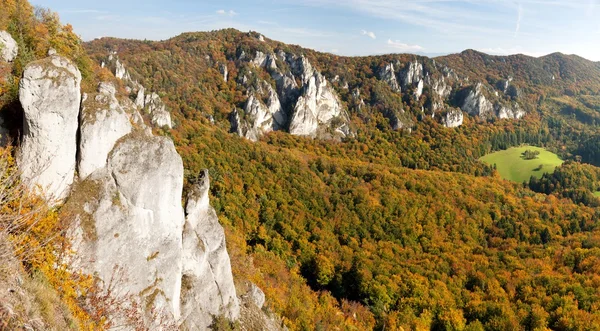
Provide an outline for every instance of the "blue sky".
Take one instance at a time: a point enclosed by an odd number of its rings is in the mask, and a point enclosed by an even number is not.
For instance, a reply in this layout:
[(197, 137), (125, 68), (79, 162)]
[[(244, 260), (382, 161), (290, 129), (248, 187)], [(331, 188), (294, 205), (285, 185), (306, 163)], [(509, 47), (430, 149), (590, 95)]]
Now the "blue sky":
[(232, 0), (210, 1), (177, 0), (165, 1), (114, 0), (94, 1), (70, 0), (32, 0), (32, 4), (50, 8), (59, 13), (63, 22), (71, 23), (85, 41), (104, 36), (157, 40), (167, 39), (183, 32), (212, 30), (231, 27), (244, 31), (254, 30), (263, 33), (266, 37), (340, 55), (367, 55), (387, 53), (399, 53), (448, 54), (470, 48), (493, 54), (510, 54), (521, 53), (534, 56), (539, 56), (558, 51), (569, 54), (575, 54), (600, 62), (600, 0), (339, 0)]

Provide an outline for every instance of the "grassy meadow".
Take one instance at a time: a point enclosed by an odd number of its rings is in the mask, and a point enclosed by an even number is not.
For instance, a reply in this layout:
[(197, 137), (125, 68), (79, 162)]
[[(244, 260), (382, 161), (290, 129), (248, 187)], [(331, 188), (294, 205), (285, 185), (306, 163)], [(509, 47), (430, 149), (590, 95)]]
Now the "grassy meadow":
[[(552, 173), (556, 167), (564, 163), (557, 155), (542, 148), (528, 145), (510, 148), (509, 149), (488, 154), (480, 158), (481, 161), (491, 165), (496, 164), (497, 169), (502, 178), (516, 182), (522, 183), (524, 181), (528, 181), (532, 175), (539, 178), (545, 173)], [(527, 150), (540, 153), (533, 159), (528, 159), (523, 155)]]

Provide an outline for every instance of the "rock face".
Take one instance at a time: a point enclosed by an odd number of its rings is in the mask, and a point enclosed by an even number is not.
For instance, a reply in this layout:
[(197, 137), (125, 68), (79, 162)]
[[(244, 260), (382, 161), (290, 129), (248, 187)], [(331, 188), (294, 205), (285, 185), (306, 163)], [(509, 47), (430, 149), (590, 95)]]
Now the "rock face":
[(401, 78), (402, 86), (406, 88), (414, 84), (418, 84), (423, 77), (423, 65), (417, 61), (413, 62), (410, 62), (403, 72), (401, 74)]
[(380, 79), (384, 81), (391, 87), (393, 91), (400, 93), (401, 91), (400, 85), (398, 83), (396, 76), (396, 74), (393, 63), (389, 63), (384, 67), (380, 73)]
[(486, 99), (482, 91), (483, 87), (481, 83), (477, 83), (473, 89), (470, 90), (462, 105), (461, 109), (466, 112), (470, 115), (474, 116), (478, 116), (484, 119), (491, 118), (494, 113), (494, 108), (492, 103)]
[(212, 316), (223, 315), (232, 320), (238, 319), (240, 311), (239, 303), (231, 274), (231, 268), (226, 248), (224, 231), (218, 220), (216, 213), (209, 203), (209, 176), (207, 170), (203, 170), (197, 183), (195, 183), (188, 194), (186, 206), (186, 219), (183, 234), (183, 284), (181, 292), (182, 312), (183, 325), (186, 329), (195, 330), (207, 329), (212, 322)]
[(228, 80), (228, 70), (227, 65), (223, 64), (219, 64), (219, 71), (223, 76), (224, 81), (227, 82)]
[(501, 105), (497, 105), (497, 116), (501, 119), (518, 119), (522, 118), (525, 114), (525, 112), (516, 102), (512, 107)]
[(155, 93), (151, 93), (145, 97), (144, 102), (144, 107), (146, 110), (146, 112), (150, 114), (152, 124), (156, 125), (160, 127), (166, 126), (170, 129), (173, 127), (170, 114), (167, 110), (165, 105), (162, 101), (159, 95)]
[(39, 186), (44, 189), (44, 195), (52, 203), (60, 201), (66, 197), (74, 178), (77, 146), (76, 137), (78, 125), (78, 117), (81, 98), (80, 89), (81, 75), (78, 69), (67, 59), (55, 55), (48, 58), (31, 63), (26, 67), (20, 85), (19, 96), (24, 112), (23, 140), (18, 162), (23, 182), (31, 188)]
[(107, 83), (101, 83), (97, 94), (93, 95), (88, 95), (83, 99), (80, 120), (80, 134), (79, 151), (78, 174), (82, 180), (96, 170), (102, 168), (106, 165), (108, 154), (112, 149), (117, 140), (126, 135), (132, 131), (132, 126), (129, 113), (136, 111), (130, 101), (129, 104), (121, 105), (115, 96), (116, 92), (114, 85)]
[(265, 295), (263, 291), (257, 286), (253, 283), (250, 283), (249, 288), (246, 294), (245, 293), (245, 297), (251, 300), (258, 308), (262, 308), (265, 302)]
[(327, 84), (327, 82), (321, 74), (316, 74), (310, 77), (302, 95), (297, 101), (291, 121), (290, 126), (290, 133), (296, 135), (316, 137), (319, 126), (329, 122), (336, 117), (342, 116), (343, 111), (337, 97), (332, 90)]
[(180, 316), (181, 279), (183, 250), (182, 239), (184, 216), (181, 201), (183, 181), (183, 163), (172, 142), (168, 138), (147, 136), (141, 133), (132, 133), (119, 141), (108, 157), (107, 166), (92, 173), (83, 185), (94, 188), (90, 196), (84, 196), (85, 192), (74, 192), (74, 199), (84, 199), (79, 217), (82, 224), (81, 231), (74, 244), (84, 270), (97, 276), (105, 282), (113, 279), (116, 270), (119, 276), (114, 293), (129, 293), (146, 303), (146, 307), (176, 319)]
[(18, 46), (16, 42), (8, 32), (4, 31), (0, 31), (0, 58), (7, 62), (12, 62), (16, 57), (18, 53)]
[[(150, 116), (152, 124), (161, 127), (166, 127), (172, 130), (173, 126), (171, 115), (163, 101), (157, 93), (146, 93), (145, 87), (132, 79), (124, 64), (120, 61), (116, 52), (111, 52), (107, 59), (107, 63), (113, 66), (115, 76), (124, 82), (127, 90), (131, 95), (132, 100), (134, 100), (137, 107), (146, 111)], [(227, 68), (225, 65), (223, 74), (226, 81), (227, 79)]]
[(343, 123), (347, 123), (347, 116), (342, 108), (337, 95), (322, 74), (315, 70), (306, 58), (303, 56), (292, 61), (292, 69), (295, 75), (300, 77), (304, 85), (301, 94), (294, 107), (293, 114), (291, 119), (289, 132), (295, 135), (308, 136), (313, 138), (317, 136), (319, 128), (329, 126), (336, 117)]
[(453, 109), (449, 109), (447, 113), (445, 114), (443, 118), (443, 125), (449, 128), (453, 128), (458, 127), (463, 124), (463, 114), (461, 110), (460, 109), (452, 108)]
[[(266, 69), (277, 84), (274, 91), (268, 82), (263, 82), (258, 86), (247, 86), (250, 81), (246, 75), (241, 73), (237, 80), (241, 84), (246, 86), (250, 92), (244, 110), (244, 116), (237, 109), (232, 113), (230, 118), (232, 127), (231, 131), (254, 141), (259, 139), (262, 134), (275, 130), (282, 130), (289, 129), (290, 134), (312, 137), (344, 137), (352, 135), (348, 125), (349, 119), (339, 100), (333, 88), (322, 74), (314, 69), (306, 57), (300, 57), (280, 51), (275, 54), (267, 54), (257, 51), (254, 59), (249, 61), (253, 67)], [(289, 69), (283, 70), (279, 69), (276, 60), (284, 62), (284, 66)], [(237, 59), (244, 61), (248, 57), (242, 51)], [(266, 100), (266, 105), (262, 103), (261, 99)], [(262, 94), (262, 98), (257, 97)]]
[[(253, 86), (250, 90), (249, 95), (244, 107), (243, 119), (236, 109), (230, 118), (233, 132), (252, 141), (256, 141), (264, 134), (276, 130), (283, 130), (288, 120), (277, 94), (268, 82), (264, 81), (257, 86)], [(261, 95), (266, 95), (266, 104), (263, 103)]]

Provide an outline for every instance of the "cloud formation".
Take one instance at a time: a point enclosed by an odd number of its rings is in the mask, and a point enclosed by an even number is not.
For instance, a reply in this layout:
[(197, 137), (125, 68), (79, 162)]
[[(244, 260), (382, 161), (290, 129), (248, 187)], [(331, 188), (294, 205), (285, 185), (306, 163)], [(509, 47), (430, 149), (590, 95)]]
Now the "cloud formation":
[(389, 47), (393, 48), (398, 51), (403, 52), (420, 52), (424, 50), (425, 49), (421, 46), (417, 45), (411, 45), (404, 43), (401, 42), (397, 40), (394, 41), (390, 39), (388, 39), (387, 44)]
[(519, 3), (518, 6), (517, 13), (517, 17), (515, 31), (515, 37), (517, 36), (520, 30), (521, 22), (523, 14), (523, 7), (521, 3)]
[(361, 35), (365, 35), (373, 39), (376, 39), (376, 37), (375, 33), (371, 31), (361, 30)]
[(238, 15), (238, 13), (232, 10), (227, 11), (223, 9), (221, 9), (216, 11), (217, 14), (232, 17)]

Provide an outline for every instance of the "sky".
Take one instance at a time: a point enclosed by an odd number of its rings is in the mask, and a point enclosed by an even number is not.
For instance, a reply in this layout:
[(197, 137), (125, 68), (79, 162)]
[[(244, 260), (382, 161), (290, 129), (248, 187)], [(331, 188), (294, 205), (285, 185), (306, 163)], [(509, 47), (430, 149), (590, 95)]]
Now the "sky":
[(395, 53), (415, 53), (433, 56), (459, 52), (466, 49), (474, 49), (491, 54), (502, 55), (519, 53), (534, 56), (540, 56), (555, 52), (578, 55), (594, 61), (600, 61), (600, 0), (222, 0), (216, 1), (194, 0), (146, 1), (134, 0), (32, 0), (32, 4), (52, 9), (60, 14), (62, 22), (72, 24), (76, 32), (86, 41), (105, 36), (154, 40), (164, 40), (184, 32), (207, 31), (231, 27), (243, 31), (257, 31), (269, 38), (321, 51), (350, 56)]

